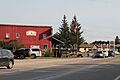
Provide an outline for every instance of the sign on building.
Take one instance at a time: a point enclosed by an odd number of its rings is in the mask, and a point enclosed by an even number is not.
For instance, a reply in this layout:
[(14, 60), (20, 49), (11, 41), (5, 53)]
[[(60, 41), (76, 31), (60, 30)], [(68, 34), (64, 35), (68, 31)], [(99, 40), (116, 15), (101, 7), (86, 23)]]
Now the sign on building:
[(112, 51), (116, 50), (115, 49), (115, 41), (109, 41), (109, 49)]
[(36, 32), (34, 31), (27, 31), (26, 34), (26, 36), (36, 36)]

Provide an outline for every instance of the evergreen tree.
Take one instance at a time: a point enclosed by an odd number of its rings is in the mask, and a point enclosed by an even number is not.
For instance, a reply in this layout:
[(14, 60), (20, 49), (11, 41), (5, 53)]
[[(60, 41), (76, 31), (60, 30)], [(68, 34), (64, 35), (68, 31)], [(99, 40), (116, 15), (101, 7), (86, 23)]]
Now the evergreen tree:
[(62, 24), (60, 28), (59, 26), (59, 34), (58, 32), (59, 36), (59, 39), (65, 43), (64, 47), (68, 47), (66, 48), (70, 47), (69, 44), (70, 44), (69, 31), (68, 23), (66, 19), (66, 18), (65, 14), (62, 21)]
[(77, 50), (79, 49), (79, 45), (83, 43), (85, 41), (83, 37), (80, 35), (84, 32), (82, 31), (81, 30), (81, 24), (78, 23), (76, 16), (74, 16), (70, 26), (70, 43), (73, 48), (75, 48), (76, 46)]
[(95, 41), (90, 44), (98, 45), (100, 45), (103, 44), (101, 45), (105, 44), (105, 45), (109, 44), (109, 41)]
[(115, 44), (120, 44), (120, 40), (118, 36), (116, 36), (115, 40)]

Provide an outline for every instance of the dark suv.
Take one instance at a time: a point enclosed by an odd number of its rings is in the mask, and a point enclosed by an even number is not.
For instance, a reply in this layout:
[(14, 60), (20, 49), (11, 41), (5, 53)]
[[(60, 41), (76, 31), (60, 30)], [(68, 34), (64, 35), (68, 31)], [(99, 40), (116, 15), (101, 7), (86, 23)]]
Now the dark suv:
[(24, 59), (26, 58), (24, 57), (30, 57), (29, 50), (30, 49), (22, 48), (17, 50), (13, 53), (15, 58)]
[(14, 57), (13, 53), (9, 50), (5, 49), (0, 49), (0, 66), (5, 66), (9, 69), (13, 68), (14, 62)]

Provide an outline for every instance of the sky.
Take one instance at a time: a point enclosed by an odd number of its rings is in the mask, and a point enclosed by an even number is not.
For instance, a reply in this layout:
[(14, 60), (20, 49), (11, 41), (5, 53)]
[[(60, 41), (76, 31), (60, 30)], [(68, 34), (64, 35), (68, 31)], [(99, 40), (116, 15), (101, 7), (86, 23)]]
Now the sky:
[(81, 24), (83, 33), (82, 35), (85, 39), (88, 42), (92, 42), (96, 40), (106, 40), (106, 41), (110, 40), (114, 40), (116, 36), (120, 36), (120, 26), (119, 28), (120, 22), (120, 0), (0, 0), (0, 23), (21, 24), (26, 24), (45, 25), (52, 25), (53, 29), (53, 33), (59, 32), (58, 31), (58, 29), (60, 26), (64, 15), (66, 15), (68, 23), (70, 24), (72, 20), (74, 15), (76, 16), (79, 23)]

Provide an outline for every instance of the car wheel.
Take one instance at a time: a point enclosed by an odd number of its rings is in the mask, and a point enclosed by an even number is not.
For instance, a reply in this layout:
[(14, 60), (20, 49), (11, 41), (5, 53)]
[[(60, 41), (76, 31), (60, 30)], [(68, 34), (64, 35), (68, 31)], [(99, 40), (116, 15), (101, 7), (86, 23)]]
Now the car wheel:
[(31, 56), (31, 59), (35, 59), (36, 57), (35, 53), (34, 55), (33, 53)]
[(13, 61), (9, 61), (9, 63), (7, 67), (8, 69), (12, 69), (13, 67)]
[(20, 59), (25, 59), (25, 57), (22, 53), (22, 55), (20, 55)]

